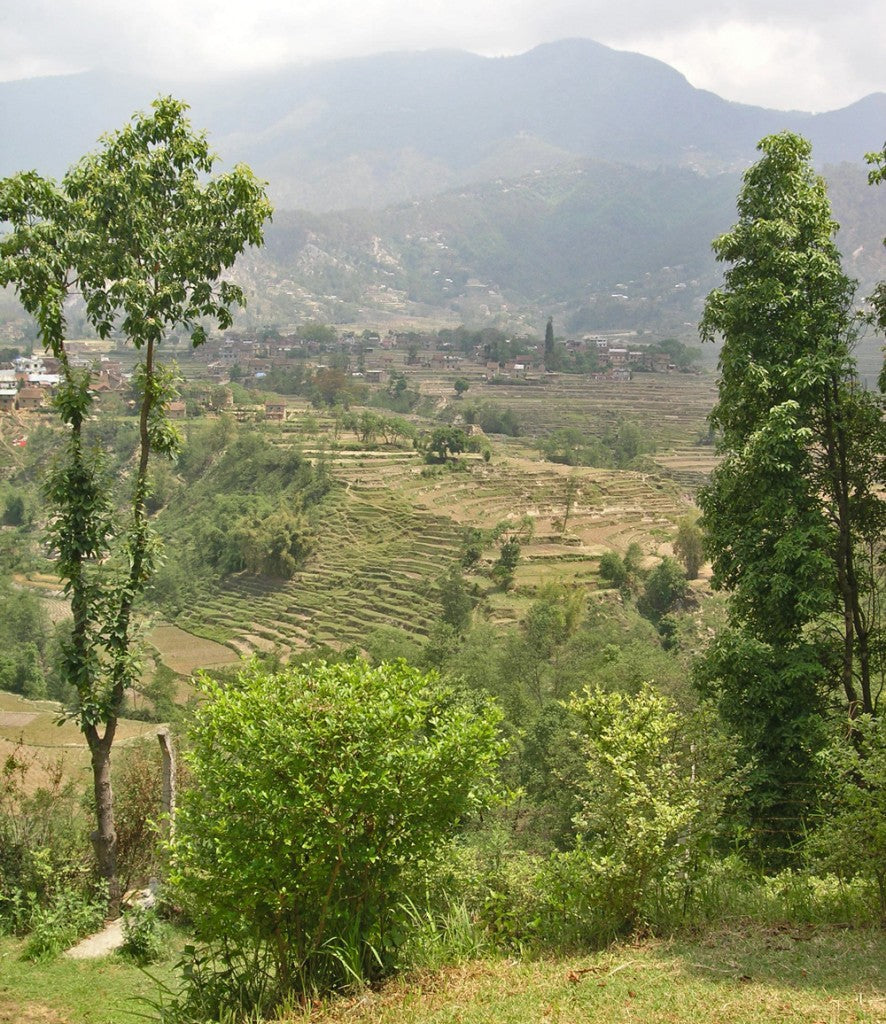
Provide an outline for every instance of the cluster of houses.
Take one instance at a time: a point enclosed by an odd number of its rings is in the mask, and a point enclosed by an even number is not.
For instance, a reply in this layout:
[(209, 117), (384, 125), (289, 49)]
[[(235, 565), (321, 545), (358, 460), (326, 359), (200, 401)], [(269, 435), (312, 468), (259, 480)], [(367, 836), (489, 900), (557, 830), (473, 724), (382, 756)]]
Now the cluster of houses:
[[(16, 358), (8, 363), (0, 364), (0, 412), (34, 412), (44, 408), (61, 378), (59, 360), (47, 355), (34, 354)], [(126, 390), (127, 379), (119, 362), (103, 356), (98, 362), (85, 351), (79, 353), (75, 343), (71, 343), (70, 364), (75, 367), (94, 369), (93, 389), (99, 394)]]
[[(631, 349), (613, 345), (609, 339), (587, 336), (579, 340), (567, 340), (563, 346), (568, 355), (582, 355), (593, 353), (597, 370), (590, 375), (596, 379), (630, 380), (634, 371), (651, 372), (667, 372), (674, 369), (667, 354), (648, 348)], [(504, 376), (518, 378), (545, 371), (544, 358), (540, 348), (532, 352), (518, 354), (504, 361), (485, 360), (486, 377)], [(461, 356), (437, 352), (432, 355), (428, 365), (440, 368), (456, 368), (462, 364)], [(477, 361), (484, 362), (478, 351), (475, 355)]]
[[(231, 331), (206, 343), (194, 355), (205, 364), (208, 381), (226, 382), (236, 365), (244, 378), (260, 378), (276, 368), (292, 366), (293, 349), (310, 356), (322, 356), (324, 343), (291, 335), (274, 335), (260, 338)], [(18, 411), (26, 412), (42, 410), (59, 381), (59, 361), (47, 355), (22, 356), (0, 366), (0, 412)], [(594, 355), (595, 379), (629, 380), (634, 371), (666, 372), (672, 368), (667, 355), (649, 347), (627, 348), (603, 337), (586, 336), (579, 340), (567, 340), (563, 346), (567, 355)], [(422, 351), (415, 361), (423, 367), (448, 371), (469, 365), (484, 366), (487, 379), (506, 377), (519, 378), (545, 372), (543, 351), (539, 345), (499, 361), (486, 359), (481, 349), (464, 354), (443, 343), (434, 351)], [(395, 365), (400, 365), (392, 350), (406, 347), (415, 350), (415, 335), (390, 331), (383, 335), (374, 331), (340, 336), (337, 342), (359, 355), (359, 370), (354, 373), (369, 383), (382, 383)], [(76, 341), (69, 343), (71, 364), (94, 369), (93, 389), (99, 394), (125, 391), (129, 382), (119, 362), (103, 355), (98, 359), (86, 348), (79, 352)], [(168, 410), (172, 419), (186, 416), (185, 402), (173, 402)], [(265, 411), (268, 418), (279, 419), (285, 417), (285, 406), (280, 402)]]
[[(274, 370), (292, 366), (292, 352), (296, 350), (311, 357), (319, 357), (326, 350), (322, 342), (283, 335), (258, 338), (236, 332), (229, 332), (224, 335), (209, 340), (194, 353), (195, 358), (205, 363), (207, 376), (210, 380), (223, 381), (228, 379), (232, 368), (236, 365), (244, 377), (260, 377)], [(356, 349), (359, 341), (365, 352), (372, 353), (374, 369), (383, 371), (393, 366), (395, 361), (389, 350), (397, 346), (390, 336), (383, 339), (376, 333), (363, 337), (344, 334), (339, 339), (339, 343)]]

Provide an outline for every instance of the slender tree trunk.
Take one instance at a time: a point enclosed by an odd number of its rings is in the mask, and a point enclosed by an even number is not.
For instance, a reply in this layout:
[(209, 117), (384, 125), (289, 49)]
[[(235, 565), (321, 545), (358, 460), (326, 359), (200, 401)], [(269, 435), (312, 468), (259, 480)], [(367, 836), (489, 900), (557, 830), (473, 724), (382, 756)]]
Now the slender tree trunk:
[[(825, 402), (825, 450), (831, 484), (830, 498), (834, 503), (837, 522), (837, 549), (835, 553), (838, 587), (842, 603), (843, 625), (843, 656), (842, 681), (847, 700), (850, 720), (862, 713), (871, 714), (874, 712), (870, 673), (869, 629), (862, 605), (862, 587), (856, 565), (851, 500), (851, 485), (848, 468), (847, 434), (841, 413), (842, 404), (838, 381), (832, 381)], [(856, 679), (861, 691), (859, 696)]]
[(107, 723), (104, 734), (100, 736), (95, 725), (85, 725), (84, 730), (91, 756), (97, 827), (91, 836), (99, 874), (107, 888), (108, 916), (114, 918), (119, 916), (122, 893), (117, 872), (117, 841), (111, 780), (111, 749), (116, 728), (116, 718)]

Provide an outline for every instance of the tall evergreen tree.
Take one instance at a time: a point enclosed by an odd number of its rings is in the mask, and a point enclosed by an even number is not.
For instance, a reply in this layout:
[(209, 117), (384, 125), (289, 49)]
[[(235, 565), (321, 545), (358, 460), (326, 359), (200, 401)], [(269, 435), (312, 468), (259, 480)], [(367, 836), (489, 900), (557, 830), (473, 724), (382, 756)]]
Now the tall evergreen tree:
[(881, 625), (877, 611), (877, 576), (886, 511), (880, 489), (884, 481), (884, 433), (878, 401), (859, 384), (852, 355), (854, 285), (842, 271), (825, 184), (810, 166), (810, 144), (788, 132), (761, 141), (762, 158), (746, 173), (738, 201), (738, 223), (713, 244), (718, 259), (729, 264), (722, 287), (709, 295), (700, 329), (704, 341), (723, 337), (718, 401), (710, 419), (722, 433), (722, 462), (699, 497), (716, 584), (730, 591), (731, 630), (716, 643), (699, 671), (704, 683), (719, 694), (724, 715), (742, 736), (755, 766), (751, 782), (752, 814), (764, 829), (794, 831), (813, 792), (811, 769), (826, 713), (835, 709), (851, 721), (861, 713), (876, 714), (882, 684)]
[(546, 371), (554, 368), (555, 356), (555, 341), (552, 317), (549, 317), (546, 325), (544, 351), (544, 363)]

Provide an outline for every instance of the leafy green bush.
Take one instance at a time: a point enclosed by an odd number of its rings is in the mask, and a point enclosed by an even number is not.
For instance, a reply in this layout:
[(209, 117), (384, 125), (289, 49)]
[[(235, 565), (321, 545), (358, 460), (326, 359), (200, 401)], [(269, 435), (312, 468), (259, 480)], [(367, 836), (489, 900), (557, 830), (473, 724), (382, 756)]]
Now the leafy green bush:
[(123, 916), (123, 944), (119, 950), (123, 957), (143, 966), (158, 962), (164, 959), (167, 953), (167, 930), (154, 909), (136, 905)]
[(485, 806), (496, 794), (497, 763), (503, 751), (497, 733), (500, 715), (488, 699), (474, 698), (472, 706), (402, 662), (374, 667), (358, 662), (291, 667), (275, 676), (252, 663), (226, 688), (202, 677), (204, 697), (197, 712), (189, 761), (193, 778), (179, 805), (170, 879), (174, 895), (192, 916), (201, 939), (226, 941), (217, 963), (236, 988), (253, 988), (253, 979), (238, 976), (238, 965), (252, 963), (271, 978), (271, 988), (259, 986), (272, 1002), (299, 993), (337, 989), (386, 970), (403, 936), (402, 917), (410, 872), (423, 863), (433, 861), (463, 819)]
[(853, 724), (852, 737), (838, 739), (823, 754), (828, 779), (823, 822), (811, 838), (808, 848), (814, 863), (844, 880), (859, 877), (869, 882), (876, 894), (876, 904), (881, 920), (886, 921), (886, 729), (882, 720), (861, 715)]
[(647, 579), (644, 592), (638, 603), (638, 610), (655, 622), (685, 601), (688, 594), (688, 586), (685, 573), (677, 561), (671, 557), (666, 557), (652, 570)]
[(601, 557), (599, 565), (599, 573), (602, 580), (611, 584), (615, 587), (621, 587), (627, 583), (628, 577), (628, 572), (623, 561), (615, 551), (607, 551)]
[(48, 902), (34, 908), (30, 923), (30, 932), (23, 955), (30, 960), (44, 960), (51, 959), (83, 937), (98, 929), (103, 922), (105, 903), (98, 892), (92, 893), (79, 889), (63, 889), (55, 892)]
[(725, 745), (719, 742), (711, 715), (701, 712), (687, 718), (674, 703), (646, 684), (636, 696), (590, 689), (572, 699), (567, 706), (580, 719), (586, 771), (580, 785), (582, 808), (575, 820), (579, 832), (574, 849), (553, 855), (540, 884), (548, 902), (549, 938), (562, 943), (601, 943), (634, 926), (654, 903), (681, 904), (690, 897), (692, 876), (698, 872), (711, 846), (729, 784), (729, 757)]

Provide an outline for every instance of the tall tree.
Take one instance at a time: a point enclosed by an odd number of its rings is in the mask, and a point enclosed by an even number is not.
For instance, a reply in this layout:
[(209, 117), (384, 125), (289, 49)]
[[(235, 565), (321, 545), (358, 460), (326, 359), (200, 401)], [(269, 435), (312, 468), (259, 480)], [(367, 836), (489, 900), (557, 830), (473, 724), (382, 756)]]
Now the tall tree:
[[(157, 361), (157, 351), (168, 330), (186, 328), (195, 347), (204, 341), (207, 320), (223, 328), (232, 324), (232, 307), (245, 304), (241, 289), (220, 277), (247, 245), (261, 244), (263, 225), (272, 212), (263, 186), (244, 165), (213, 179), (214, 159), (204, 135), (194, 131), (186, 117), (186, 105), (169, 97), (156, 100), (149, 114), (136, 114), (128, 126), (104, 139), (102, 148), (72, 167), (59, 185), (30, 171), (0, 181), (0, 217), (13, 228), (0, 245), (0, 283), (14, 285), (23, 304), (38, 323), (44, 348), (60, 360), (63, 380), (54, 404), (68, 430), (66, 447), (49, 477), (46, 489), (52, 515), (51, 537), (57, 553), (57, 568), (72, 602), (73, 628), (65, 650), (65, 672), (78, 694), (77, 716), (91, 753), (97, 821), (93, 839), (100, 876), (106, 881), (112, 913), (119, 903), (110, 755), (126, 690), (136, 677), (133, 635), (135, 606), (155, 571), (156, 547), (148, 522), (149, 469), (151, 454), (174, 456), (179, 437), (164, 413), (174, 393), (173, 375)], [(102, 451), (86, 447), (82, 428), (93, 407), (89, 372), (75, 368), (66, 344), (65, 300), (78, 293), (84, 299), (88, 319), (102, 338), (117, 330), (143, 355), (135, 374), (139, 397), (139, 432), (127, 512), (120, 516), (113, 507)]]
[(684, 517), (679, 521), (677, 533), (673, 545), (674, 554), (683, 563), (688, 579), (696, 579), (704, 559), (704, 541), (702, 532), (697, 523), (692, 517)]
[(549, 317), (546, 325), (544, 349), (544, 365), (546, 370), (550, 370), (554, 368), (555, 358), (555, 341), (552, 317)]
[[(723, 287), (709, 294), (700, 329), (704, 340), (723, 339), (718, 400), (710, 419), (722, 434), (723, 460), (699, 498), (717, 586), (729, 589), (732, 636), (721, 639), (701, 673), (720, 691), (724, 710), (758, 760), (760, 813), (788, 799), (784, 766), (791, 765), (792, 804), (802, 806), (796, 765), (810, 765), (814, 733), (809, 716), (837, 707), (849, 718), (876, 713), (883, 682), (876, 578), (886, 511), (880, 489), (884, 480), (884, 433), (878, 401), (859, 385), (850, 348), (854, 339), (853, 284), (842, 271), (825, 184), (811, 169), (809, 143), (789, 132), (761, 140), (762, 158), (747, 171), (738, 199), (738, 223), (713, 244), (718, 260), (728, 263)], [(760, 736), (769, 736), (768, 764), (761, 766)], [(742, 658), (724, 656), (731, 648), (742, 651)]]

